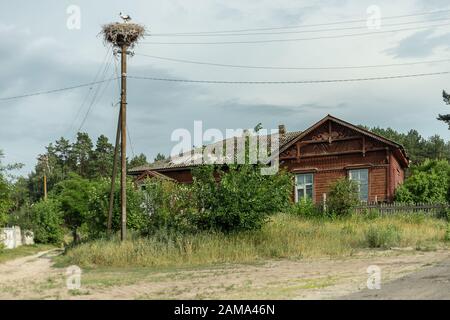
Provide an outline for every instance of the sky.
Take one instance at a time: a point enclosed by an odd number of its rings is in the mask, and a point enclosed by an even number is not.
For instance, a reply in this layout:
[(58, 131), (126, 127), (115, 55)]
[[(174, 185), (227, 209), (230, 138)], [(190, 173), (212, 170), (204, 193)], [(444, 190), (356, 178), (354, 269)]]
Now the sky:
[[(450, 62), (338, 70), (266, 69), (246, 69), (192, 64), (151, 58), (145, 55), (222, 64), (257, 66), (300, 67), (359, 66), (394, 64), (450, 59), (450, 5), (446, 0), (376, 1), (225, 0), (69, 1), (17, 1), (0, 3), (0, 98), (73, 86), (115, 76), (115, 59), (98, 34), (103, 24), (120, 20), (119, 12), (129, 14), (135, 22), (144, 24), (149, 34), (133, 50), (135, 55), (128, 59), (128, 76), (202, 80), (248, 81), (284, 81), (364, 78), (450, 71)], [(196, 120), (203, 121), (203, 129), (250, 128), (261, 122), (264, 128), (271, 129), (285, 123), (287, 130), (304, 130), (329, 113), (351, 123), (392, 128), (404, 132), (415, 128), (424, 138), (438, 133), (447, 141), (449, 133), (446, 125), (436, 120), (438, 113), (450, 113), (450, 107), (443, 103), (441, 93), (444, 88), (450, 90), (450, 75), (353, 82), (263, 85), (186, 83), (128, 79), (128, 155), (143, 153), (151, 160), (159, 152), (167, 155), (176, 144), (170, 137), (174, 129), (183, 128), (192, 131)], [(19, 173), (25, 175), (34, 169), (37, 155), (45, 152), (45, 146), (63, 136), (73, 141), (78, 130), (88, 132), (94, 141), (102, 133), (114, 141), (117, 120), (119, 95), (118, 82), (110, 81), (102, 85), (16, 99), (0, 101), (0, 149), (6, 154), (3, 163), (19, 162), (26, 165)], [(279, 29), (248, 31), (246, 35), (210, 36), (171, 36), (166, 34), (269, 28)], [(195, 44), (200, 42), (249, 41), (273, 39), (312, 38), (316, 39), (259, 43)], [(367, 29), (366, 20), (374, 13), (366, 11), (374, 6), (379, 10), (381, 18), (379, 29)], [(449, 10), (443, 13), (410, 17), (398, 17), (412, 14), (438, 11)], [(340, 37), (336, 36), (357, 33), (370, 33), (365, 35)], [(330, 23), (349, 20), (358, 22), (335, 24)], [(396, 32), (383, 32), (396, 29), (409, 29)], [(191, 44), (172, 44), (185, 41)]]

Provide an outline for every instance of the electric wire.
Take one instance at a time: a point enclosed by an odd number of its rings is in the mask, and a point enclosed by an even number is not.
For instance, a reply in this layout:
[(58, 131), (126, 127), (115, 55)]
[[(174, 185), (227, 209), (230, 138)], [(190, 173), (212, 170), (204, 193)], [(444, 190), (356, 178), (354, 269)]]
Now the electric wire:
[[(313, 33), (341, 31), (349, 30), (368, 29), (367, 25), (362, 26), (354, 26), (339, 28), (318, 29), (312, 30), (289, 31), (275, 32), (264, 32), (242, 33), (230, 33), (208, 34), (154, 34), (150, 33), (146, 34), (147, 36), (158, 37), (219, 37), (226, 36), (224, 37), (241, 36), (266, 35), (294, 34), (305, 33)], [(441, 21), (446, 21), (450, 20), (449, 16), (444, 18), (432, 19), (428, 20), (418, 21), (412, 21), (397, 23), (387, 24), (383, 24), (379, 27), (390, 27), (406, 25), (412, 25), (416, 24), (436, 22)]]
[(278, 85), (287, 84), (306, 84), (327, 83), (350, 82), (355, 82), (393, 79), (410, 78), (430, 76), (450, 74), (450, 71), (444, 71), (440, 72), (424, 73), (387, 76), (368, 77), (362, 78), (331, 79), (311, 80), (278, 81), (239, 81), (217, 80), (201, 80), (187, 79), (165, 78), (154, 77), (138, 76), (128, 76), (129, 79), (158, 81), (173, 82), (196, 83), (221, 84), (240, 84), (263, 85), (270, 85), (274, 84)]
[[(358, 19), (338, 21), (325, 23), (307, 24), (292, 26), (268, 27), (257, 28), (237, 29), (220, 30), (212, 31), (183, 32), (169, 33), (158, 33), (158, 35), (188, 35), (203, 34), (228, 33), (235, 32), (235, 33), (244, 32), (257, 31), (272, 30), (293, 29), (309, 27), (326, 26), (334, 25), (355, 23), (362, 22), (366, 22), (367, 18), (363, 19)], [(421, 16), (448, 13), (450, 12), (450, 9), (446, 9), (442, 10), (438, 10), (434, 11), (413, 13), (411, 14), (397, 15), (382, 17), (383, 20), (399, 19), (404, 18)]]
[(140, 44), (153, 45), (211, 45), (234, 44), (250, 44), (273, 43), (289, 42), (304, 41), (315, 40), (332, 39), (345, 38), (359, 36), (364, 36), (375, 35), (407, 31), (423, 29), (436, 28), (444, 27), (450, 25), (450, 23), (445, 23), (443, 24), (438, 24), (427, 26), (414, 27), (391, 30), (387, 30), (370, 32), (358, 33), (354, 33), (335, 35), (330, 35), (314, 37), (304, 38), (296, 38), (276, 39), (256, 40), (230, 41), (188, 42), (140, 42)]
[(241, 65), (218, 63), (190, 60), (173, 58), (157, 56), (139, 53), (135, 53), (136, 56), (141, 56), (161, 60), (191, 64), (212, 66), (219, 67), (239, 68), (246, 69), (256, 69), (279, 70), (335, 70), (352, 69), (375, 68), (416, 65), (425, 64), (441, 63), (446, 62), (450, 62), (450, 58), (448, 59), (431, 60), (410, 62), (398, 63), (385, 64), (369, 65), (347, 66), (325, 66), (321, 67), (317, 66), (311, 67), (293, 67), (271, 66), (259, 66)]

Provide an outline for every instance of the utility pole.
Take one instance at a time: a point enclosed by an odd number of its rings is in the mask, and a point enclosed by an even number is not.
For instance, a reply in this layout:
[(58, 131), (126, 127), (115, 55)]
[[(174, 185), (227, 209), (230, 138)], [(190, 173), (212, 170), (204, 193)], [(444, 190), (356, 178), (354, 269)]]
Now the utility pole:
[(43, 155), (39, 156), (38, 160), (43, 167), (43, 185), (44, 197), (44, 201), (47, 200), (47, 172), (49, 171), (48, 156), (46, 155)]
[(121, 146), (121, 214), (121, 239), (123, 242), (126, 238), (126, 231), (127, 214), (126, 209), (127, 205), (126, 200), (126, 176), (127, 174), (126, 165), (126, 106), (127, 102), (126, 101), (127, 59), (127, 50), (128, 48), (126, 44), (121, 45), (121, 92), (120, 115)]
[(112, 230), (112, 221), (114, 204), (115, 184), (117, 174), (118, 160), (118, 153), (120, 145), (121, 127), (121, 115), (119, 110), (119, 113), (117, 127), (116, 136), (114, 152), (113, 166), (111, 184), (109, 203), (108, 219), (107, 228), (108, 234), (111, 234)]
[[(120, 13), (120, 17), (124, 23), (113, 23), (107, 24), (102, 27), (102, 32), (105, 43), (111, 44), (121, 55), (121, 86), (120, 109), (119, 122), (117, 130), (115, 156), (115, 161), (116, 159), (119, 131), (120, 130), (121, 171), (120, 180), (121, 218), (121, 241), (126, 240), (127, 230), (126, 231), (127, 217), (126, 184), (127, 177), (126, 158), (126, 140), (127, 132), (126, 128), (127, 84), (127, 56), (129, 48), (132, 49), (139, 39), (143, 38), (145, 34), (145, 26), (131, 22), (131, 16)], [(108, 217), (108, 231), (111, 231), (112, 218), (114, 183), (116, 169), (113, 166), (113, 180), (111, 184), (110, 205)]]

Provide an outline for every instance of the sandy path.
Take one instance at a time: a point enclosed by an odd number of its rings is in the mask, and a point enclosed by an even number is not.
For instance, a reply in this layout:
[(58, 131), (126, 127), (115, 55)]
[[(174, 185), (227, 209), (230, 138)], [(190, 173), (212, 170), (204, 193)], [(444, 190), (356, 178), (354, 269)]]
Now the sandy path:
[(61, 250), (54, 249), (37, 253), (37, 254), (20, 258), (2, 263), (0, 266), (0, 299), (23, 298), (35, 297), (27, 294), (25, 289), (31, 285), (50, 278), (57, 277), (62, 272), (51, 267), (53, 263), (52, 260), (53, 257), (60, 254)]
[(100, 288), (90, 287), (90, 295), (74, 297), (84, 299), (330, 299), (346, 295), (364, 289), (367, 282), (367, 266), (376, 265), (380, 267), (382, 272), (382, 282), (385, 283), (431, 266), (449, 257), (448, 251), (423, 252), (390, 252), (379, 255), (354, 257), (342, 259), (321, 259), (294, 261), (285, 260), (268, 262), (262, 265), (225, 266), (217, 268), (154, 274), (147, 280), (142, 280), (134, 284)]
[(0, 299), (330, 299), (344, 297), (365, 289), (367, 278), (367, 266), (378, 265), (382, 272), (382, 286), (387, 285), (393, 280), (415, 275), (429, 270), (450, 258), (450, 252), (443, 250), (427, 252), (396, 250), (388, 251), (370, 251), (351, 257), (335, 259), (286, 260), (270, 261), (256, 265), (224, 265), (187, 270), (169, 271), (154, 271), (150, 269), (126, 269), (87, 271), (82, 274), (81, 289), (73, 293), (67, 290), (65, 282), (65, 269), (52, 268), (51, 257), (59, 253), (54, 251), (35, 255), (0, 264)]

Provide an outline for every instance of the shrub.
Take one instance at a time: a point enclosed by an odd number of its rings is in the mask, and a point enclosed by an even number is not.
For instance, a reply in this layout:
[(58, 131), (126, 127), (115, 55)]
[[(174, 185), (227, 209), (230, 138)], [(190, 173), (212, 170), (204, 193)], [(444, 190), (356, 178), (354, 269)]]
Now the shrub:
[[(229, 166), (226, 172), (216, 170), (211, 166), (204, 166), (194, 170), (193, 194), (197, 204), (198, 214), (195, 222), (198, 228), (219, 230), (225, 232), (258, 229), (266, 222), (269, 215), (287, 209), (290, 204), (292, 181), (290, 174), (283, 172), (273, 175), (262, 175), (258, 166), (249, 165)], [(216, 180), (215, 174), (220, 175), (220, 181)]]
[(79, 240), (78, 228), (82, 225), (85, 220), (88, 209), (88, 204), (89, 192), (92, 187), (89, 181), (75, 174), (71, 174), (70, 178), (59, 183), (54, 188), (54, 195), (51, 196), (58, 200), (64, 213), (64, 220), (67, 227), (71, 229), (74, 242), (78, 242)]
[(0, 171), (0, 227), (4, 226), (7, 223), (9, 210), (12, 206), (12, 202), (10, 198), (10, 187), (6, 180), (5, 180)]
[(186, 185), (173, 182), (154, 179), (148, 179), (142, 192), (143, 196), (142, 206), (146, 215), (149, 219), (145, 230), (147, 234), (152, 234), (159, 230), (166, 230), (174, 232), (182, 232), (195, 231), (195, 226), (192, 222), (194, 221), (193, 216), (195, 209), (195, 205), (190, 187)]
[(365, 231), (364, 238), (366, 243), (369, 248), (389, 248), (398, 244), (401, 238), (399, 230), (393, 224), (388, 226), (370, 226), (366, 232)]
[(420, 165), (411, 168), (411, 174), (397, 190), (395, 195), (396, 201), (413, 203), (426, 202), (445, 202), (449, 199), (450, 165), (447, 160), (426, 160)]
[[(99, 179), (90, 182), (86, 202), (87, 204), (86, 211), (83, 216), (83, 224), (84, 230), (90, 238), (98, 238), (106, 235), (109, 209), (109, 201), (111, 185), (110, 179)], [(127, 229), (141, 232), (145, 229), (148, 222), (148, 218), (142, 208), (142, 195), (140, 191), (136, 189), (132, 182), (128, 179), (126, 188), (127, 202)], [(115, 184), (115, 188), (112, 218), (112, 231), (115, 232), (119, 231), (121, 227), (121, 213), (120, 184), (118, 180)]]
[(34, 233), (34, 240), (38, 243), (42, 243), (61, 244), (64, 236), (63, 223), (63, 213), (61, 209), (61, 204), (56, 199), (49, 199), (45, 201), (43, 200), (34, 204), (31, 208), (31, 217), (32, 225), (31, 227)]
[(322, 210), (313, 203), (312, 199), (308, 198), (301, 198), (297, 203), (293, 204), (289, 211), (293, 214), (295, 215), (309, 217), (318, 217), (322, 216)]
[(359, 204), (358, 188), (356, 183), (348, 179), (343, 178), (335, 182), (331, 187), (328, 195), (327, 204), (327, 208), (329, 213), (333, 215), (339, 216), (346, 215), (350, 214), (355, 207)]

